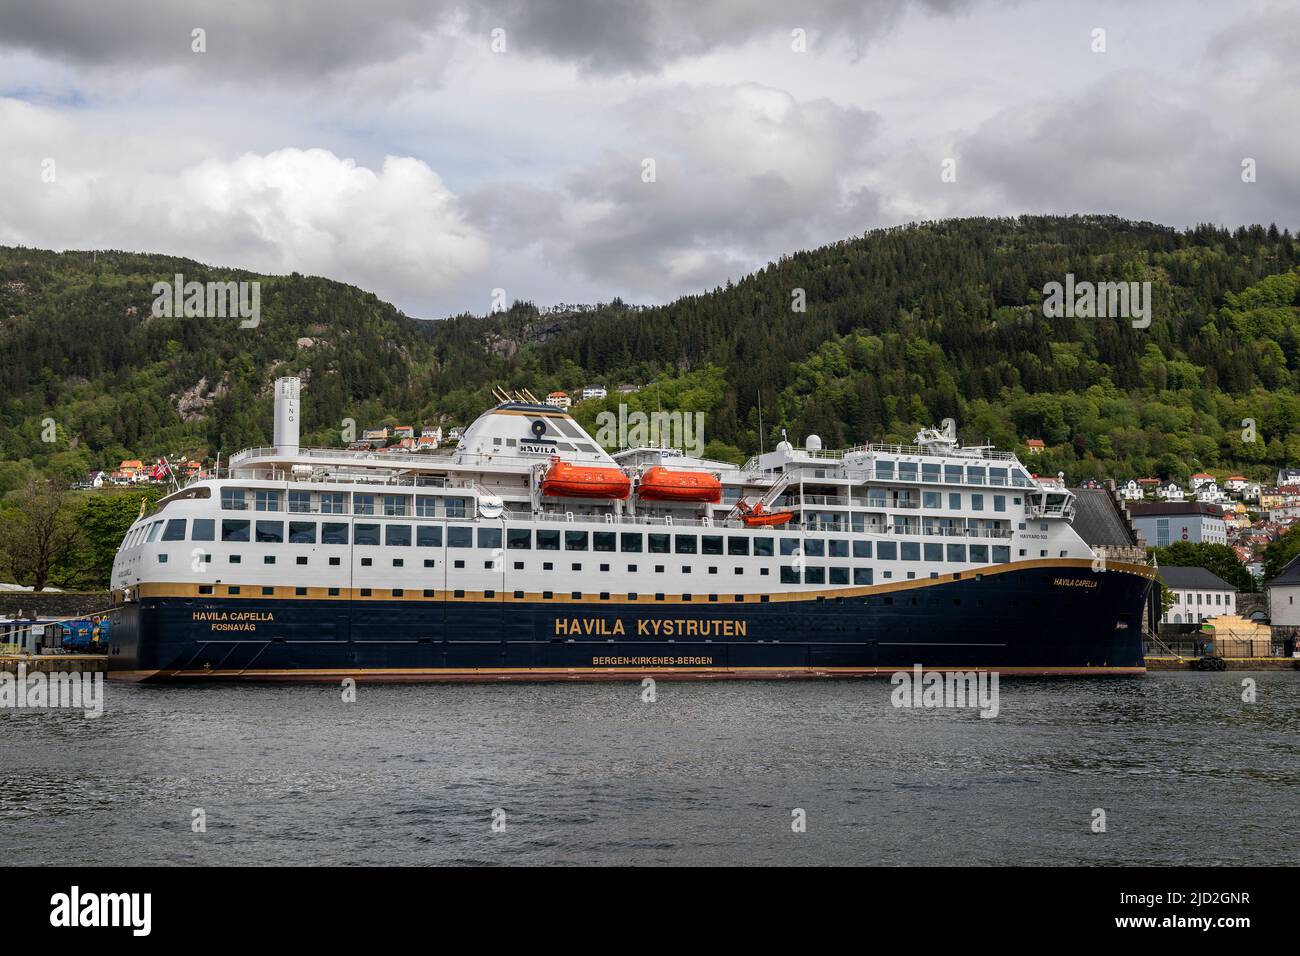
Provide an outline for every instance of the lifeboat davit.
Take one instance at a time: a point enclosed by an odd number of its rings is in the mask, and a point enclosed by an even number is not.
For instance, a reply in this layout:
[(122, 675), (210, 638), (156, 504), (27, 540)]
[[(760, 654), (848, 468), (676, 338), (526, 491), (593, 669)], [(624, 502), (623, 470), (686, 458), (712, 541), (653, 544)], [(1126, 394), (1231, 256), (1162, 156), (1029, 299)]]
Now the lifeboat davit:
[(630, 496), (631, 479), (617, 468), (568, 464), (554, 459), (542, 482), (541, 489), (543, 496), (614, 499), (624, 500)]
[(721, 483), (718, 478), (708, 472), (673, 470), (657, 466), (648, 469), (642, 474), (638, 487), (638, 495), (641, 499), (651, 501), (720, 502), (722, 495)]
[(785, 524), (793, 519), (793, 511), (782, 511), (774, 512), (765, 510), (761, 503), (751, 508), (742, 502), (741, 507), (741, 520), (749, 527), (764, 526), (773, 526)]

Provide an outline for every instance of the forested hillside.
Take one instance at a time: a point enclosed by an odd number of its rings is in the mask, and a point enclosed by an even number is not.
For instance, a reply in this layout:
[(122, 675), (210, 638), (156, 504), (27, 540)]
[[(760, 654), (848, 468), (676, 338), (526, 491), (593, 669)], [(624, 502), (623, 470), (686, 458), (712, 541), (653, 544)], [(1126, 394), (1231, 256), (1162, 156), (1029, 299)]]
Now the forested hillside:
[[(1078, 478), (1143, 474), (1184, 478), (1190, 471), (1224, 468), (1263, 478), (1282, 463), (1300, 464), (1300, 250), (1290, 233), (1260, 226), (1227, 231), (1206, 226), (1185, 232), (1108, 217), (1025, 217), (944, 221), (885, 230), (784, 258), (737, 283), (650, 309), (616, 303), (544, 314), (525, 302), (497, 315), (417, 321), (356, 287), (305, 276), (262, 277), (261, 323), (243, 330), (236, 319), (154, 318), (152, 284), (178, 273), (197, 281), (260, 278), (159, 255), (0, 250), (0, 494), (32, 470), (70, 475), (135, 456), (228, 453), (270, 439), (270, 382), (286, 372), (305, 377), (305, 439), (336, 445), (342, 421), (464, 424), (490, 403), (490, 386), (572, 390), (588, 383), (660, 383), (628, 399), (634, 405), (707, 413), (705, 433), (715, 454), (747, 455), (759, 445), (757, 405), (761, 394), (767, 446), (785, 426), (795, 439), (816, 431), (829, 447), (870, 440), (909, 440), (917, 428), (951, 416), (964, 439), (1014, 447), (1039, 437), (1049, 445), (1037, 468)], [(1152, 281), (1154, 305), (1151, 327), (1137, 330), (1125, 319), (1044, 319), (1041, 289), (1069, 274), (1092, 281)], [(1259, 441), (1243, 442), (1243, 418), (1254, 420)], [(582, 405), (584, 420), (620, 399)], [(43, 421), (54, 419), (56, 441), (42, 441)], [(806, 311), (794, 310), (801, 289)]]

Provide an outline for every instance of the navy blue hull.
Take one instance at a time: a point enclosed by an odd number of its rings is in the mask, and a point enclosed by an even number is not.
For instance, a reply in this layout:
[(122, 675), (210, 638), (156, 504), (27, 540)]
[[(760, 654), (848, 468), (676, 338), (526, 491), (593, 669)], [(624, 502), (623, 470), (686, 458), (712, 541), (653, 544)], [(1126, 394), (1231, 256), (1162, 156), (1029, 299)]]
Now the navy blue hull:
[(222, 678), (323, 680), (351, 676), (393, 680), (629, 678), (644, 675), (679, 677), (850, 676), (912, 667), (986, 669), (1028, 674), (1131, 673), (1144, 669), (1141, 641), (1143, 610), (1151, 580), (1141, 573), (1088, 571), (1085, 567), (1032, 567), (945, 581), (910, 582), (841, 598), (832, 593), (795, 600), (696, 596), (689, 602), (568, 601), (456, 599), (395, 600), (270, 597), (145, 596), (114, 611), (109, 676), (141, 680)]

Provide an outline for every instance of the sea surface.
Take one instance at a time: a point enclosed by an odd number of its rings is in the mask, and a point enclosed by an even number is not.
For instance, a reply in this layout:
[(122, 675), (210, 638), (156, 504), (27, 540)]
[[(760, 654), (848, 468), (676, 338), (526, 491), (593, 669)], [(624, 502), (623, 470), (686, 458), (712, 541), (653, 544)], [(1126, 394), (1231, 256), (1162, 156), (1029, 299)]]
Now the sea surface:
[[(975, 710), (894, 708), (889, 680), (746, 683), (658, 683), (653, 703), (639, 684), (359, 685), (353, 704), (333, 685), (213, 685), (178, 687), (108, 684), (105, 714), (92, 720), (73, 712), (0, 711), (0, 860), (7, 864), (703, 864), (1297, 864), (1300, 855), (1300, 673), (1153, 673), (1141, 678), (1001, 680), (999, 716), (983, 720)], [(1246, 677), (1256, 682), (1254, 704), (1241, 700)], [(1105, 812), (1105, 832), (1093, 832), (1098, 809)]]

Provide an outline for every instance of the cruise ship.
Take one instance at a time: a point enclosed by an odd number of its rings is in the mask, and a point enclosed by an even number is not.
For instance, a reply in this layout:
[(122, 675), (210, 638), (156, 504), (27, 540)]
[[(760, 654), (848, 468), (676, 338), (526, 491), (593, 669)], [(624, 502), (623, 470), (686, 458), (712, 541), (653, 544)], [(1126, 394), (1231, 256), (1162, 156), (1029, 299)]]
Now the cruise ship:
[(658, 446), (607, 452), (565, 411), (540, 402), (529, 392), (494, 391), (498, 403), (475, 420), (449, 455), (300, 447), (298, 379), (276, 381), (273, 444), (232, 455), (225, 470), (175, 489), (132, 525), (115, 557), (109, 677), (126, 680), (487, 680), (840, 678), (886, 674), (912, 667), (1034, 675), (1141, 674), (1144, 612), (1155, 571), (1113, 491), (1068, 490), (1059, 479), (1038, 479), (1012, 453), (961, 445), (948, 433), (926, 428), (911, 445), (869, 444), (832, 452), (811, 435), (798, 447), (786, 440), (740, 467)]

